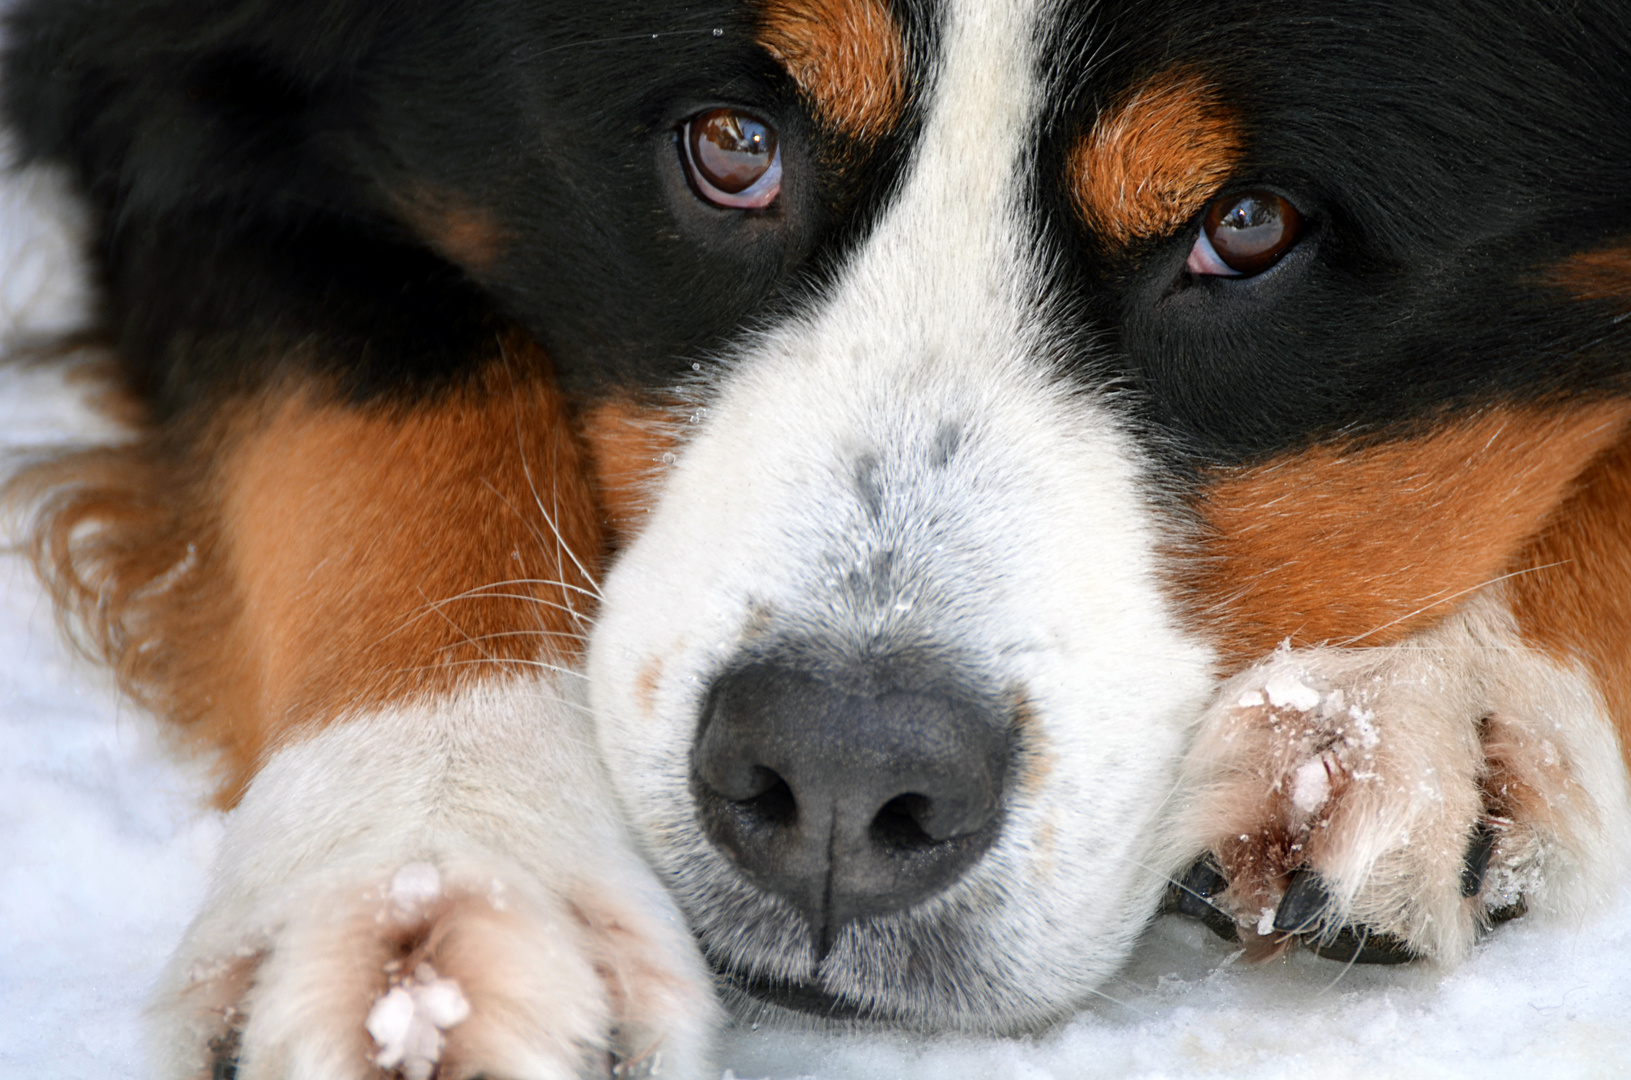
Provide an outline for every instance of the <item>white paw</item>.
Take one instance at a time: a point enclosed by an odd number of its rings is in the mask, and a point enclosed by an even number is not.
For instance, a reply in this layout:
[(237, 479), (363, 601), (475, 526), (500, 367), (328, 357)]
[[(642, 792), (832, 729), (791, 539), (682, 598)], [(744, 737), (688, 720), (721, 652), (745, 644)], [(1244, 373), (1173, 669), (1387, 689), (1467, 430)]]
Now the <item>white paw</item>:
[(1284, 649), (1226, 683), (1204, 717), (1185, 769), (1179, 840), (1189, 855), (1203, 854), (1180, 883), (1179, 909), (1207, 918), (1221, 932), (1229, 922), (1251, 956), (1268, 957), (1300, 937), (1332, 957), (1387, 962), (1423, 957), (1454, 962), (1466, 953), (1483, 927), (1537, 906), (1560, 911), (1623, 826), (1614, 807), (1624, 788), (1595, 781), (1607, 729), (1595, 699), (1579, 678), (1528, 651), (1468, 616), (1401, 646), (1370, 649)]
[[(194, 1079), (232, 1075), (238, 1080), (544, 1080), (588, 1076), (704, 1076), (718, 1020), (712, 980), (679, 909), (633, 850), (601, 788), (592, 761), (560, 755), (541, 737), (535, 713), (484, 699), (480, 713), (357, 720), (280, 753), (257, 778), (229, 826), (211, 900), (188, 933), (157, 1008), (165, 1077)], [(524, 718), (507, 733), (504, 717)]]

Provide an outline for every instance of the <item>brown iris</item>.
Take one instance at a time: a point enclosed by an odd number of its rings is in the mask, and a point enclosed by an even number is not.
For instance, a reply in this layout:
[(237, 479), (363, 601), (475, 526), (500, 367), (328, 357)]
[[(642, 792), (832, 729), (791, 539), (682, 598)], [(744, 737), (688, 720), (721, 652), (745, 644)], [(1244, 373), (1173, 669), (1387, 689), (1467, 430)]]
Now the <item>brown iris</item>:
[(704, 113), (691, 120), (687, 126), (689, 158), (704, 195), (711, 195), (710, 188), (726, 196), (737, 195), (746, 191), (765, 176), (775, 159), (776, 133), (770, 126), (750, 115), (736, 110), (721, 108)]
[(1226, 197), (1215, 201), (1208, 210), (1203, 226), (1207, 237), (1220, 260), (1230, 268), (1242, 274), (1255, 274), (1273, 265), (1296, 241), (1301, 223), (1301, 215), (1287, 200), (1270, 192), (1256, 191)]

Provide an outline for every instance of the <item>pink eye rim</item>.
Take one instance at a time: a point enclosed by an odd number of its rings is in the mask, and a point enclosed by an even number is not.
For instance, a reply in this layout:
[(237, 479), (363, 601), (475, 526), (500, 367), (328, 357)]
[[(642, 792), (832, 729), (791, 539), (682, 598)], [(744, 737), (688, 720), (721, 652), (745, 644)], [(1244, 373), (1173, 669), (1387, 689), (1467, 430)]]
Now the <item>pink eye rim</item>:
[(1186, 269), (1195, 276), (1238, 277), (1254, 276), (1271, 268), (1296, 246), (1302, 232), (1303, 216), (1289, 200), (1271, 190), (1251, 189), (1216, 198), (1209, 206), (1186, 262)]
[[(723, 209), (762, 210), (773, 206), (780, 194), (782, 174), (782, 152), (775, 128), (757, 116), (741, 109), (719, 108), (704, 111), (686, 120), (679, 132), (680, 152), (686, 175), (695, 194), (704, 201)], [(735, 145), (721, 145), (728, 140)]]

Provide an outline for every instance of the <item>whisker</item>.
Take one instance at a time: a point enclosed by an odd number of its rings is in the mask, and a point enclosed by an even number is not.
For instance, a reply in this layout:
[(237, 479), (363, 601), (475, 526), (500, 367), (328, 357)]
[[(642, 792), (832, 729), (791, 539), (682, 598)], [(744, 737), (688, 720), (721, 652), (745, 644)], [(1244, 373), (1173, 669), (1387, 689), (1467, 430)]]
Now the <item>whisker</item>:
[[(541, 629), (496, 631), (468, 638), (471, 643), (513, 637), (564, 638), (580, 642), (584, 639), (578, 632)], [(439, 647), (438, 651), (444, 651), (458, 647), (456, 643)]]
[(1498, 576), (1451, 594), (1354, 637), (1335, 643), (1339, 647), (1346, 647), (1416, 616), (1428, 610), (1489, 586), (1525, 574), (1564, 565), (1573, 560), (1560, 560), (1555, 562), (1522, 569)]
[(1331, 982), (1318, 992), (1316, 996), (1323, 996), (1333, 990), (1343, 979), (1357, 962), (1357, 958), (1367, 942), (1370, 935), (1369, 927), (1362, 926), (1358, 946)]
[[(440, 605), (434, 605), (431, 609), (434, 613), (442, 617), (452, 629), (464, 637), (467, 643), (486, 654), (488, 658), (492, 658), (491, 654), (474, 640), (467, 631), (443, 611)], [(429, 601), (422, 588), (417, 589), (429, 604)]]
[(426, 665), (427, 669), (431, 667), (445, 667), (468, 666), (488, 664), (504, 666), (512, 664), (537, 668), (559, 674), (587, 680), (587, 675), (574, 669), (537, 660), (523, 658), (505, 659), (487, 657), (464, 660), (445, 661), (434, 665)]
[(1088, 988), (1089, 993), (1130, 1011), (1144, 1017), (1152, 1017), (1156, 1014), (1152, 1010), (1135, 1005), (1130, 1002), (1121, 1000), (1097, 988)]
[(599, 599), (596, 593), (571, 583), (547, 578), (522, 577), (497, 581), (475, 587), (435, 602), (444, 603), (449, 601), (477, 597), (485, 590), (503, 587), (522, 585), (535, 585), (577, 592), (589, 597)]
[[(493, 485), (489, 479), (483, 477), (481, 483), (520, 520), (531, 534), (540, 553), (547, 554), (548, 542), (544, 534), (531, 520), (528, 515), (522, 513), (519, 507)], [(524, 460), (524, 451), (517, 451), (522, 454)], [(524, 471), (526, 465), (523, 459)]]
[[(555, 499), (557, 515), (553, 517), (544, 507), (524, 448), (525, 444), (521, 426), (520, 411), (518, 407), (514, 412), (516, 438), (523, 472), (536, 505), (555, 538), (557, 549), (558, 574), (564, 578), (564, 566), (558, 564), (563, 551), (598, 596), (599, 588), (594, 576), (582, 563), (563, 538), (558, 527), (558, 485), (551, 488)], [(560, 429), (558, 425), (554, 431), (557, 459), (559, 455)], [(500, 342), (501, 352), (508, 366), (509, 355), (502, 342)]]

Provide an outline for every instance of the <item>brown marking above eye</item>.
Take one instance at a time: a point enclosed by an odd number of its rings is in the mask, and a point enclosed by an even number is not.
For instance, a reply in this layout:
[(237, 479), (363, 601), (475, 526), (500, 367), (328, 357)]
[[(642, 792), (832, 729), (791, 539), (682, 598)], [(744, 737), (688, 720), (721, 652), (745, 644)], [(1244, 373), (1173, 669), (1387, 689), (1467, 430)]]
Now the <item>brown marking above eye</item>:
[(1567, 290), (1580, 300), (1605, 301), (1616, 304), (1622, 309), (1631, 309), (1631, 243), (1622, 243), (1618, 246), (1578, 253), (1554, 265), (1548, 276), (1549, 283)]
[(871, 139), (895, 127), (903, 114), (906, 95), (906, 53), (901, 28), (882, 0), (765, 0), (760, 10), (758, 43), (783, 66), (812, 104), (818, 120), (826, 127), (853, 139)]
[(493, 214), (453, 192), (420, 185), (412, 187), (407, 193), (396, 197), (395, 203), (414, 231), (438, 253), (467, 270), (479, 274), (492, 268), (503, 255), (510, 238)]
[(1166, 233), (1189, 221), (1224, 184), (1240, 154), (1243, 142), (1233, 113), (1223, 103), (1216, 89), (1195, 73), (1180, 68), (1157, 76), (1100, 114), (1093, 127), (1072, 152), (1067, 170), (1076, 208), (1087, 224), (1118, 246)]

